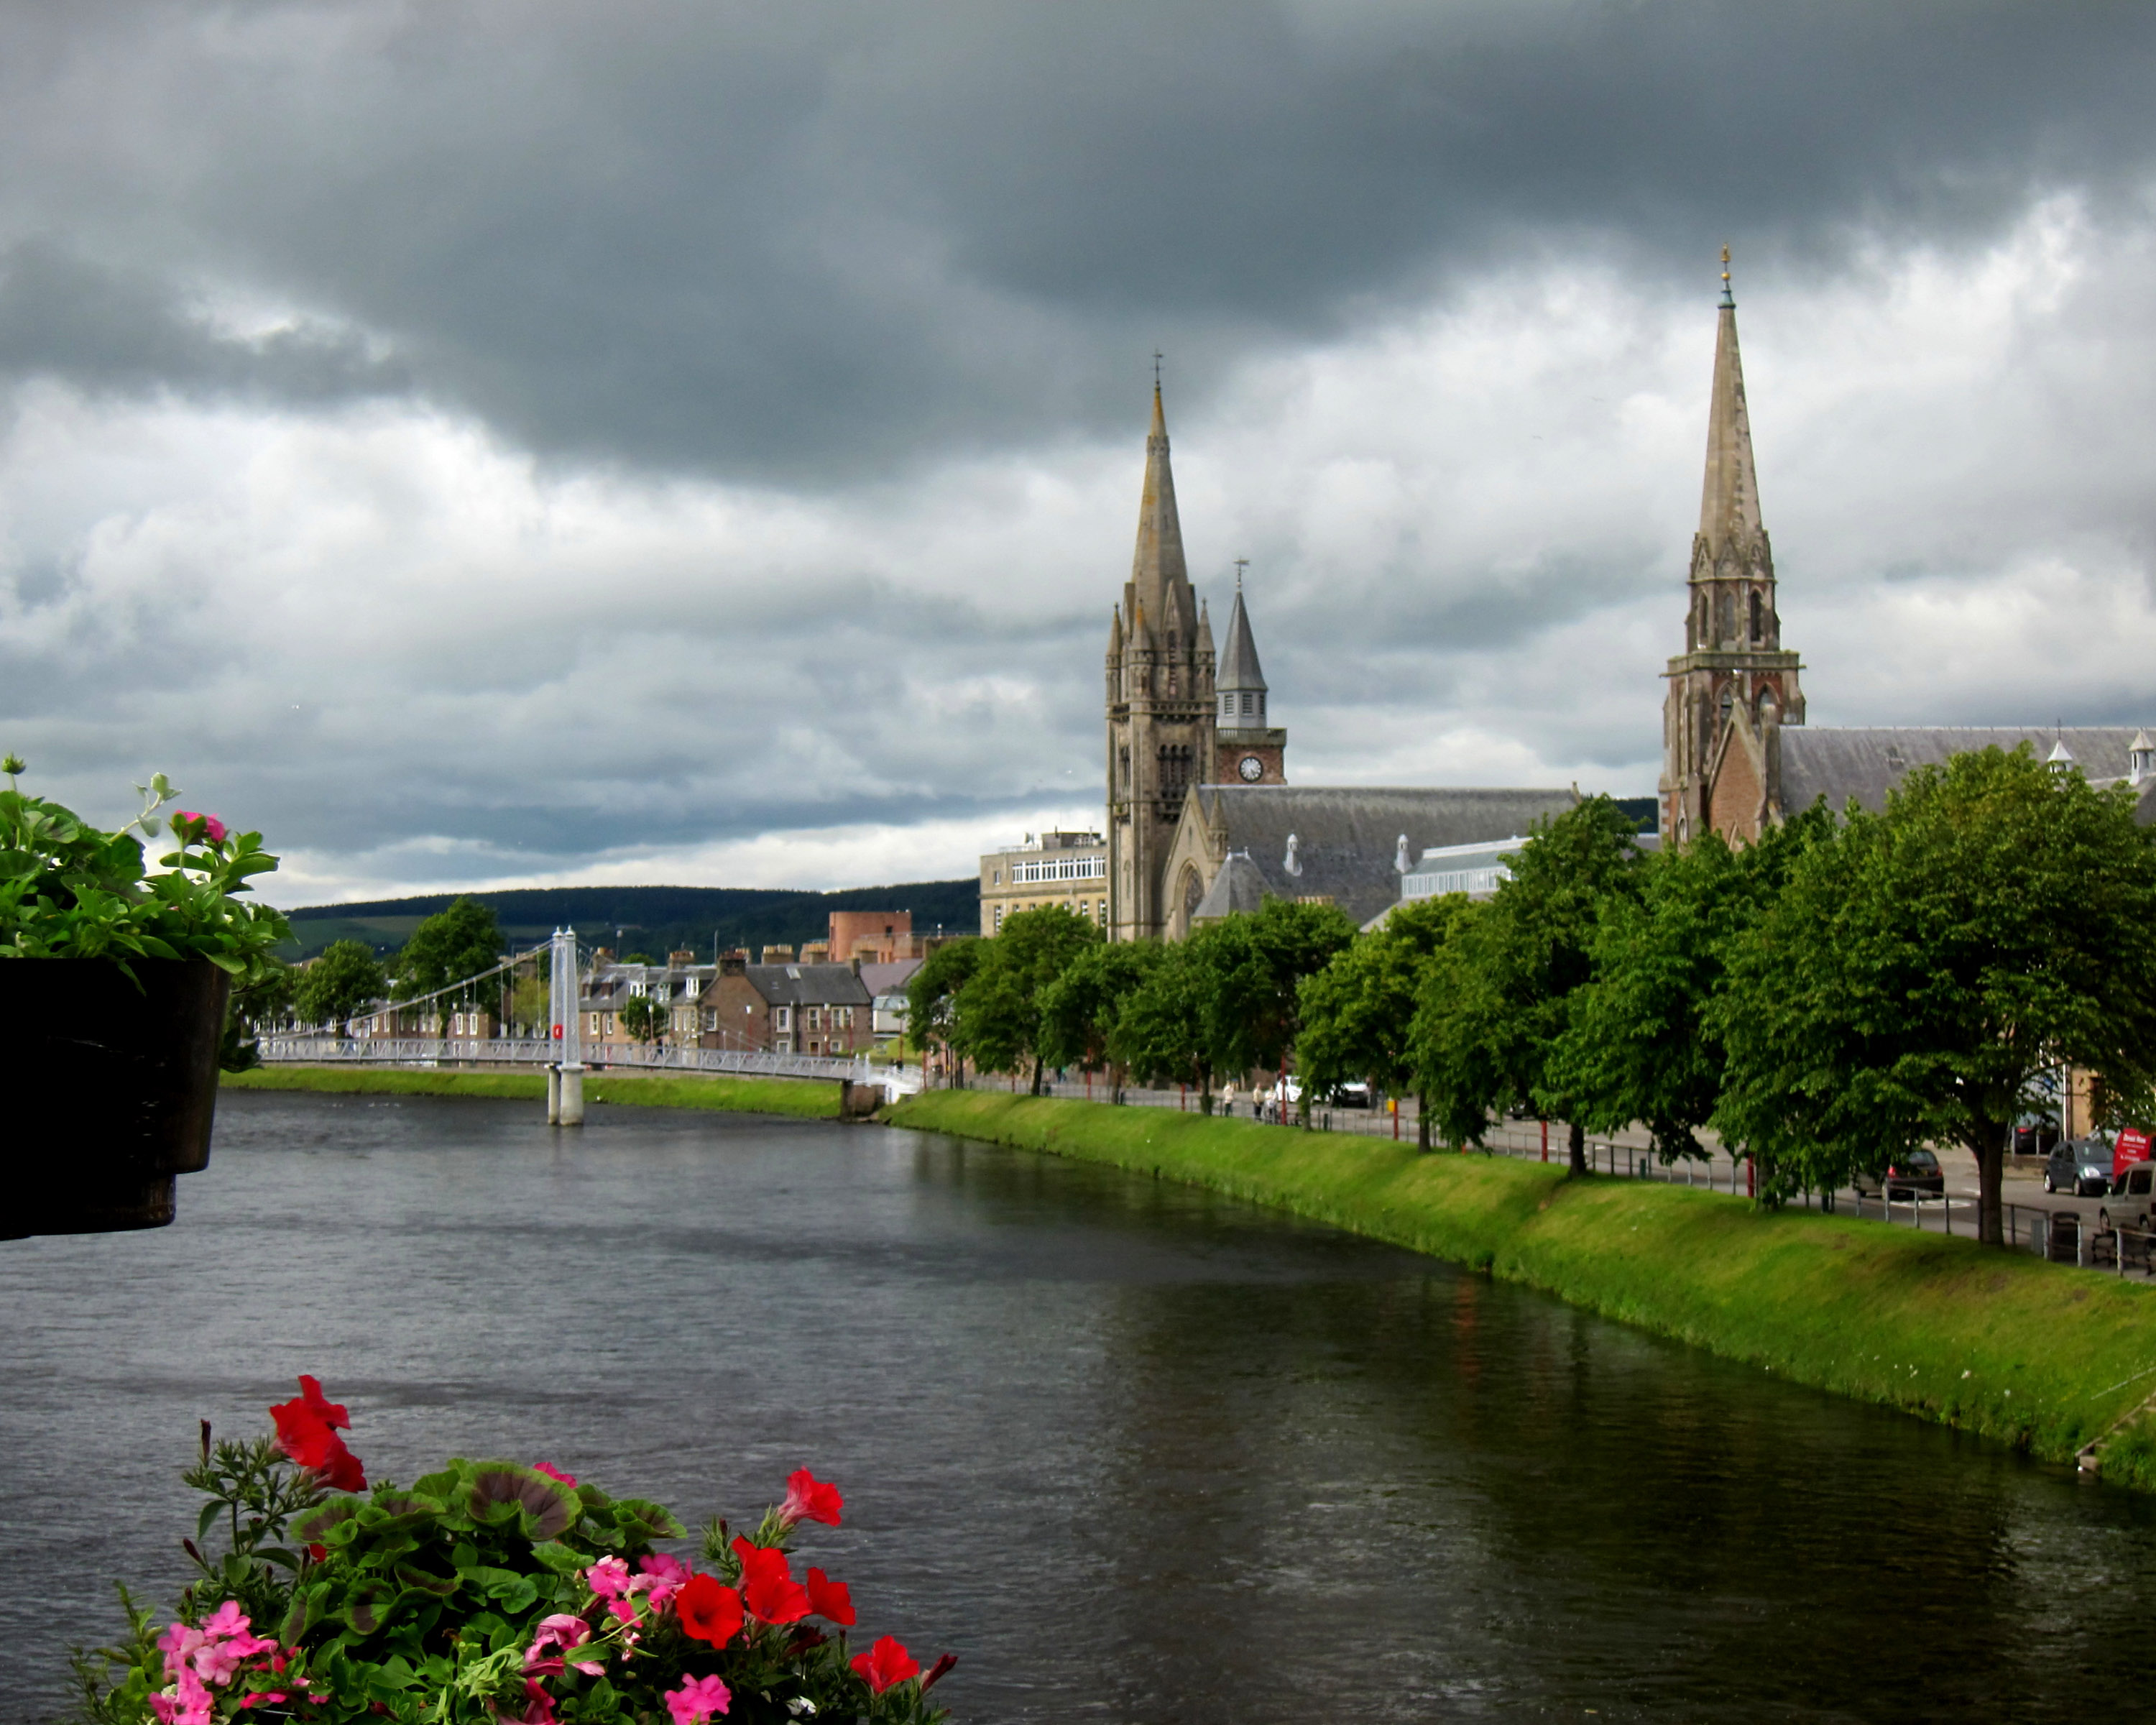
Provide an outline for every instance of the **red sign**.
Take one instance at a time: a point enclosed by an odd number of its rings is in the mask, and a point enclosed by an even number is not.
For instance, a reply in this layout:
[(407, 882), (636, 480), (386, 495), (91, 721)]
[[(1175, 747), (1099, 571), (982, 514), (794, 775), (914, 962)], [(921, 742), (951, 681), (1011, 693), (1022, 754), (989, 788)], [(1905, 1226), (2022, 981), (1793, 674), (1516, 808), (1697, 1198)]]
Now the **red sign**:
[(2151, 1134), (2138, 1128), (2126, 1127), (2120, 1130), (2115, 1141), (2113, 1172), (2114, 1177), (2130, 1164), (2151, 1160)]
[(564, 1026), (561, 1024), (556, 1023), (552, 1029), (552, 1037), (556, 1040), (563, 1040), (565, 1035)]

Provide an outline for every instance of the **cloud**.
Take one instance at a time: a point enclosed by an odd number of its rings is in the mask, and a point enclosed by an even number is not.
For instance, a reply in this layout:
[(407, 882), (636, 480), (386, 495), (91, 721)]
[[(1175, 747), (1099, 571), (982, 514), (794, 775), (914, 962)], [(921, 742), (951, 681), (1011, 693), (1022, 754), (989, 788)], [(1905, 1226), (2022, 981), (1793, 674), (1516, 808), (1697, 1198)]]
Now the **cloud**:
[(2156, 176), (2129, 85), (2147, 57), (2143, 15), (1850, 8), (1362, 5), (1219, 8), (708, 8), (336, 5), (0, 11), (0, 742), (32, 756), (38, 784), (108, 819), (153, 769), (290, 855), (284, 899), (603, 878), (833, 886), (970, 872), (979, 850), (1098, 808), (1101, 652), (1134, 526), (1149, 348), (1168, 347), (1170, 424), (1193, 575), (1223, 611), (1238, 556), (1299, 781), (1567, 784), (1637, 794), (1655, 783), (1661, 665), (1679, 639), (1712, 344), (1712, 245), (1732, 237), (1763, 503), (1815, 722), (2143, 720), (2156, 505)]

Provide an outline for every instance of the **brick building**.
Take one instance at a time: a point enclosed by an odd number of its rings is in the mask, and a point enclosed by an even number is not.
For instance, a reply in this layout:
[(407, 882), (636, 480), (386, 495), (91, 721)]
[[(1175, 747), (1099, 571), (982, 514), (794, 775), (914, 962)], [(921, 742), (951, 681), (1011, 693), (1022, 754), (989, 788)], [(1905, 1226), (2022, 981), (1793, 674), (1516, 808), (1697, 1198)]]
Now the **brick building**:
[(749, 963), (744, 952), (722, 954), (716, 972), (699, 997), (700, 1043), (706, 1048), (844, 1056), (870, 1050), (874, 1043), (873, 997), (855, 963)]

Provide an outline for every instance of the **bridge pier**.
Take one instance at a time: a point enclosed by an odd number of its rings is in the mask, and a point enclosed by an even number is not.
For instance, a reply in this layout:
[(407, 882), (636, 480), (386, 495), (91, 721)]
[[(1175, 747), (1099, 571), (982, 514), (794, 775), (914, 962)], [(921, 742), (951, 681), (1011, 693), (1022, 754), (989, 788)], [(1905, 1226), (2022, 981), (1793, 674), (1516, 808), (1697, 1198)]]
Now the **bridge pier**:
[(580, 1126), (584, 1123), (583, 1075), (586, 1070), (582, 1064), (565, 1064), (559, 1070), (559, 1086), (558, 1124), (563, 1126)]
[(562, 1092), (562, 1076), (558, 1063), (550, 1063), (547, 1068), (547, 1124), (557, 1127), (561, 1122)]

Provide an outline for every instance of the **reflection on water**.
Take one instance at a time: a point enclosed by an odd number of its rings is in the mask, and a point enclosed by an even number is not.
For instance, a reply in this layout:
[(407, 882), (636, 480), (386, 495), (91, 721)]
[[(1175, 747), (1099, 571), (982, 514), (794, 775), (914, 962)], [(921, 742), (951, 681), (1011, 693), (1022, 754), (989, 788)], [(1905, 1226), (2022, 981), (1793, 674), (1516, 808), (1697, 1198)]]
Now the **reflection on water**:
[(172, 1588), (191, 1506), (177, 1480), (198, 1416), (244, 1433), (308, 1370), (354, 1409), (353, 1444), (376, 1477), (409, 1478), (452, 1451), (541, 1458), (696, 1517), (752, 1512), (802, 1463), (844, 1486), (849, 1519), (806, 1548), (854, 1586), (866, 1630), (964, 1656), (942, 1695), (967, 1720), (1235, 1722), (1455, 1718), (1714, 1720), (2123, 1717), (2146, 1691), (2135, 1640), (2113, 1633), (2156, 1599), (2150, 1505), (1899, 1417), (1838, 1402), (1422, 1259), (1169, 1185), (1053, 1160), (883, 1129), (598, 1108), (581, 1135), (549, 1132), (525, 1103), (237, 1094), (223, 1098), (212, 1168), (182, 1182), (178, 1224), (146, 1235), (23, 1240), (1, 1246), (0, 1720), (44, 1719), (61, 1697), (64, 1645), (109, 1630), (108, 1576)]

